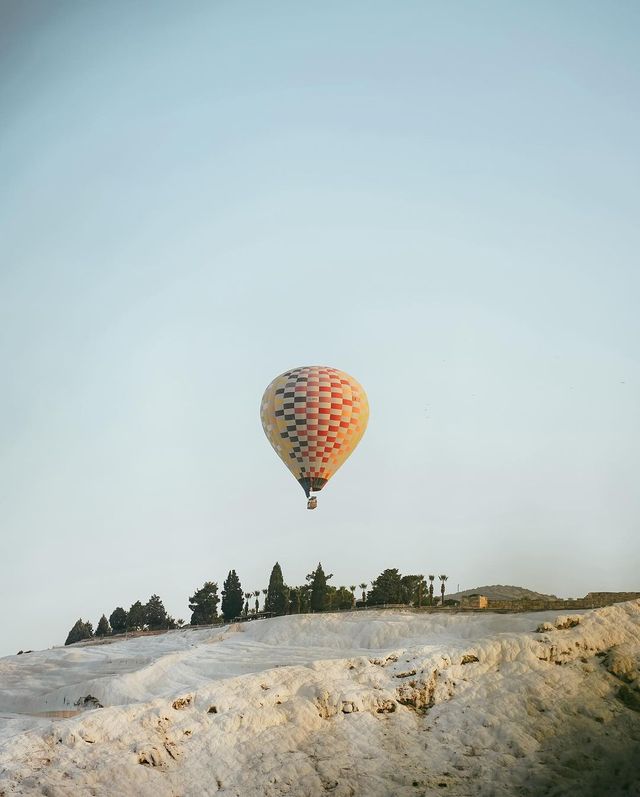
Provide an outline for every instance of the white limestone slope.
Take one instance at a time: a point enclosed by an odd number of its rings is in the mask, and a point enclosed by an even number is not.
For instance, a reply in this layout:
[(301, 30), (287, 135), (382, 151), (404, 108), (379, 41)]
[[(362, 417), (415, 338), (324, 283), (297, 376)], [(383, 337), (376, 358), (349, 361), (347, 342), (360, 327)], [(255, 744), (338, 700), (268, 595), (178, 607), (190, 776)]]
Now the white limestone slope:
[[(278, 618), (218, 629), (178, 631), (97, 646), (73, 646), (0, 659), (0, 795), (134, 795), (160, 797), (319, 795), (375, 797), (385, 795), (640, 795), (640, 601), (575, 614), (572, 623), (557, 612), (512, 615), (427, 613), (383, 611)], [(64, 720), (32, 716), (38, 712), (68, 710), (89, 694), (105, 706)]]

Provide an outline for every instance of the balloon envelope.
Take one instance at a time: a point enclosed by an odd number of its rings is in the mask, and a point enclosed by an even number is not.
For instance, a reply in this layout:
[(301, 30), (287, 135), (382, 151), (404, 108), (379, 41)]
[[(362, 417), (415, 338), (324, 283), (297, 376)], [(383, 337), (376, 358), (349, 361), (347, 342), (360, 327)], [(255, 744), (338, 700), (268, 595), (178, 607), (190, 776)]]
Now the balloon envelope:
[(344, 462), (355, 448), (365, 431), (369, 415), (368, 400), (362, 387), (353, 377), (338, 369), (322, 366), (311, 366), (292, 369), (275, 378), (266, 389), (261, 402), (261, 418), (264, 431), (273, 448), (301, 485), (307, 496), (313, 491), (319, 491)]

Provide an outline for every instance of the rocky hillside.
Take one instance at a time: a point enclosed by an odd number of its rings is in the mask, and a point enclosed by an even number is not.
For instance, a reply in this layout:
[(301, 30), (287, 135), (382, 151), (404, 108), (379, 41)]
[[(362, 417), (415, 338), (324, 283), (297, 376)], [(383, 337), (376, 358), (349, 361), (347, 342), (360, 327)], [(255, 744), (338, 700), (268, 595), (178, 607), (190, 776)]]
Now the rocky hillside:
[(477, 594), (482, 595), (491, 600), (517, 600), (521, 599), (542, 600), (554, 600), (558, 596), (540, 593), (522, 587), (507, 585), (485, 585), (461, 591), (457, 593), (451, 593), (447, 592), (446, 598), (459, 600), (463, 596)]

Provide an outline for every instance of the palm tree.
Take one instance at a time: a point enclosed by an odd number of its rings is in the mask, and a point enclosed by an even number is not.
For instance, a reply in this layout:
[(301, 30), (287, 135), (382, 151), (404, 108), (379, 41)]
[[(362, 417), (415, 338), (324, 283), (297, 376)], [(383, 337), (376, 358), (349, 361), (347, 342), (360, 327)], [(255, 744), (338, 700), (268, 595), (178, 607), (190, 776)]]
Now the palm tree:
[(448, 575), (439, 575), (439, 579), (441, 582), (441, 597), (442, 595), (441, 605), (444, 606), (445, 587), (445, 583), (448, 579)]
[(352, 594), (352, 608), (355, 607), (355, 600), (356, 602), (355, 593), (356, 585), (350, 585), (350, 590)]
[(359, 584), (359, 587), (362, 591), (362, 602), (364, 606), (366, 603), (366, 593), (365, 591), (368, 585), (367, 581)]
[(253, 593), (256, 599), (255, 602), (255, 613), (257, 617), (259, 610), (259, 597), (261, 593), (261, 591), (256, 589)]
[(245, 603), (245, 608), (244, 610), (245, 616), (248, 616), (249, 606), (249, 602), (248, 604), (249, 599), (253, 596), (253, 592), (245, 592), (244, 595), (246, 600)]
[(430, 605), (433, 605), (433, 601), (434, 585), (435, 575), (429, 575), (428, 577), (430, 582), (429, 587), (429, 601)]

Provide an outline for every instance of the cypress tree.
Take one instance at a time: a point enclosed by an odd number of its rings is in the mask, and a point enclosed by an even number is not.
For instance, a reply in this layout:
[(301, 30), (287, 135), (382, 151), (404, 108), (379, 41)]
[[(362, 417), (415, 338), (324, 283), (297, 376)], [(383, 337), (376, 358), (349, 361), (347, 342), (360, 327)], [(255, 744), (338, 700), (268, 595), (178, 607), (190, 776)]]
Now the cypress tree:
[(228, 621), (241, 615), (244, 595), (240, 581), (235, 570), (231, 570), (223, 584), (221, 609), (224, 619)]
[(121, 634), (126, 632), (127, 628), (128, 616), (126, 611), (121, 607), (116, 607), (110, 616), (109, 621), (113, 634)]
[(98, 622), (95, 634), (98, 637), (102, 637), (111, 635), (111, 628), (107, 619), (105, 615), (103, 614)]
[(145, 618), (147, 626), (151, 630), (158, 630), (167, 628), (168, 616), (162, 601), (159, 596), (154, 594), (150, 598), (145, 607)]
[(130, 608), (128, 614), (127, 626), (129, 630), (143, 630), (146, 620), (145, 608), (138, 599)]
[(93, 635), (93, 628), (91, 622), (84, 622), (80, 617), (70, 631), (65, 642), (65, 645), (69, 645), (87, 638), (91, 638)]
[(327, 578), (320, 562), (315, 570), (307, 578), (311, 578), (311, 586), (310, 607), (312, 611), (323, 611), (327, 606)]
[(265, 611), (281, 615), (286, 613), (288, 601), (287, 591), (285, 588), (281, 567), (277, 561), (272, 570), (269, 582), (265, 604)]
[(193, 626), (211, 624), (215, 622), (217, 618), (217, 607), (219, 600), (217, 590), (217, 582), (207, 581), (201, 588), (197, 589), (193, 595), (189, 597), (189, 608), (192, 613), (190, 624)]

